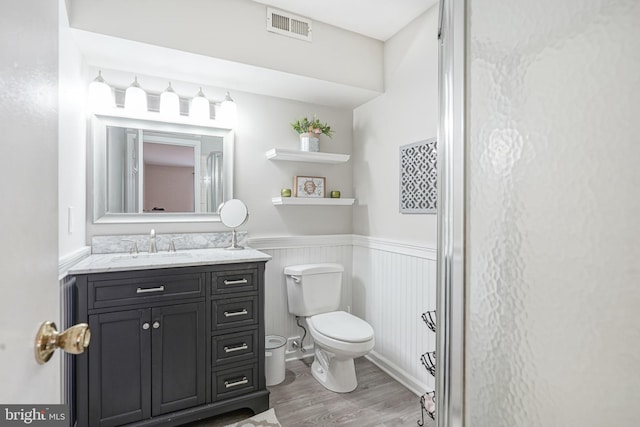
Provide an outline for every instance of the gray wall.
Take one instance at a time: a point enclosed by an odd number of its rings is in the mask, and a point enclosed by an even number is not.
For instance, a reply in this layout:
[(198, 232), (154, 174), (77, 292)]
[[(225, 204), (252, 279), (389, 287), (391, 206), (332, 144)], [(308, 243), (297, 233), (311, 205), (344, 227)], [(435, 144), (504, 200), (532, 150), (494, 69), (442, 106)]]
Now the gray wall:
[(399, 214), (399, 146), (437, 136), (437, 7), (433, 7), (385, 43), (385, 94), (359, 107), (354, 110), (354, 178), (357, 202), (353, 215), (354, 233), (362, 235), (421, 242), (435, 246), (436, 236), (436, 215)]
[[(58, 37), (59, 41), (58, 67), (59, 71), (59, 115), (58, 138), (58, 202), (59, 206), (58, 215), (59, 256), (63, 257), (76, 251), (84, 246), (86, 237), (85, 229), (86, 211), (86, 195), (85, 191), (86, 175), (86, 132), (85, 111), (87, 84), (84, 78), (84, 67), (81, 55), (76, 46), (69, 29), (64, 3), (60, 0), (59, 25)], [(72, 228), (68, 227), (71, 220)]]
[[(274, 147), (294, 149), (299, 149), (299, 138), (289, 123), (304, 115), (309, 116), (316, 114), (323, 121), (330, 123), (335, 132), (333, 139), (321, 137), (321, 151), (350, 154), (352, 150), (352, 110), (343, 109), (260, 95), (233, 91), (232, 95), (237, 105), (238, 121), (235, 131), (234, 197), (242, 199), (247, 205), (251, 216), (242, 229), (248, 231), (252, 237), (352, 233), (351, 207), (275, 207), (270, 199), (280, 195), (281, 188), (292, 188), (294, 175), (327, 177), (327, 187), (341, 190), (343, 197), (352, 197), (354, 193), (351, 162), (338, 165), (273, 161), (266, 159), (265, 152)], [(227, 231), (220, 223), (92, 224), (90, 214), (87, 223), (87, 245), (92, 235), (146, 233), (153, 227), (158, 233)], [(187, 82), (172, 81), (173, 88), (181, 95), (196, 94), (200, 85)], [(138, 79), (153, 87), (162, 87), (166, 80), (140, 74)], [(203, 86), (204, 92), (212, 99), (222, 99), (224, 92), (221, 88)], [(119, 80), (123, 74), (131, 75), (120, 71), (104, 69), (102, 75)], [(92, 68), (88, 75), (97, 75)]]

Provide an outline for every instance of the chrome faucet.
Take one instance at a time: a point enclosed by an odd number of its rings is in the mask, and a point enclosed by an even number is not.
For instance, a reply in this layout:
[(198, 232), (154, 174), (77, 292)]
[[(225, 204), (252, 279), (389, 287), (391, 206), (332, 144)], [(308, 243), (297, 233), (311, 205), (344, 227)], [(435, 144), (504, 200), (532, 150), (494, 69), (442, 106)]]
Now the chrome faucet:
[(149, 244), (149, 248), (148, 252), (151, 253), (157, 253), (156, 234), (154, 229), (151, 229), (150, 234)]

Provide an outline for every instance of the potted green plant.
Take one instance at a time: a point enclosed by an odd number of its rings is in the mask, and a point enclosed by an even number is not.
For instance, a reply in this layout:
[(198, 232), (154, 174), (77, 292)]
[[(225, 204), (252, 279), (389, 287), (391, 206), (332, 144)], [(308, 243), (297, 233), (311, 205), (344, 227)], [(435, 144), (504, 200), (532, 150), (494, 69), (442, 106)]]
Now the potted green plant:
[(300, 135), (300, 149), (303, 151), (308, 151), (315, 152), (319, 151), (319, 136), (324, 134), (331, 138), (333, 131), (327, 123), (322, 123), (315, 115), (311, 121), (306, 116), (296, 121), (291, 123), (292, 128)]

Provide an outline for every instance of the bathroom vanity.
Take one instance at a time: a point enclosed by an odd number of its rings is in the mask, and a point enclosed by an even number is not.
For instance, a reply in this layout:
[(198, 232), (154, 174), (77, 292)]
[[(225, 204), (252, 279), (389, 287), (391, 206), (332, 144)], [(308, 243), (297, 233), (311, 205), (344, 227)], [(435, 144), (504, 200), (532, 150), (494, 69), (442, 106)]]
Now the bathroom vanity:
[(229, 251), (222, 249), (191, 250), (185, 253), (92, 255), (70, 270), (76, 281), (72, 289), (71, 307), (74, 313), (74, 323), (87, 322), (91, 328), (91, 342), (86, 352), (75, 359), (74, 374), (75, 389), (73, 406), (78, 426), (166, 426), (177, 425), (242, 408), (249, 408), (258, 413), (269, 408), (269, 400), (265, 382), (264, 267), (270, 256), (255, 250)]

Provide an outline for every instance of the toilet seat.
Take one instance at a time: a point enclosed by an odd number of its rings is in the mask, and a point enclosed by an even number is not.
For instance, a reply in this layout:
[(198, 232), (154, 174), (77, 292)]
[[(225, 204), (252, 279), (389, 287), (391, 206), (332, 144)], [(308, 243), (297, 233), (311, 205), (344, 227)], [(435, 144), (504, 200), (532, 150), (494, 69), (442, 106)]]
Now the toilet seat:
[(363, 320), (344, 311), (338, 311), (314, 315), (307, 319), (307, 323), (311, 323), (311, 327), (324, 336), (340, 341), (350, 343), (362, 343), (370, 341), (374, 336), (374, 332), (371, 326)]

